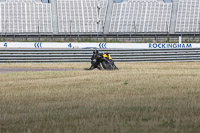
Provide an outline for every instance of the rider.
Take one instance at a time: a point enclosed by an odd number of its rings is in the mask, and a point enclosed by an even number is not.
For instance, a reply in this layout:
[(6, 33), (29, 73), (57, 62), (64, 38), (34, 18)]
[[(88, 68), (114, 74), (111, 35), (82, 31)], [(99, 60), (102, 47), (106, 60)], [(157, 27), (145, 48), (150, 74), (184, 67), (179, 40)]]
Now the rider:
[(102, 70), (102, 68), (100, 64), (100, 58), (101, 60), (99, 53), (99, 52), (100, 51), (97, 50), (93, 51), (93, 54), (91, 58), (91, 68), (90, 66), (89, 70), (92, 70), (96, 68), (100, 70)]

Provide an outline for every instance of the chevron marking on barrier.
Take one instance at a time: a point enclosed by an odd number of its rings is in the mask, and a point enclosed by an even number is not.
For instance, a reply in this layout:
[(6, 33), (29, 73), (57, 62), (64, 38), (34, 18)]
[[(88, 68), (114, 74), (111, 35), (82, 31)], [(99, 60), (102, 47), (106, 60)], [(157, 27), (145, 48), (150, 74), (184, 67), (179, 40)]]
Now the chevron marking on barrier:
[(34, 43), (34, 47), (37, 48), (42, 48), (42, 43), (40, 42), (36, 43)]
[(106, 48), (106, 43), (99, 43), (99, 48)]

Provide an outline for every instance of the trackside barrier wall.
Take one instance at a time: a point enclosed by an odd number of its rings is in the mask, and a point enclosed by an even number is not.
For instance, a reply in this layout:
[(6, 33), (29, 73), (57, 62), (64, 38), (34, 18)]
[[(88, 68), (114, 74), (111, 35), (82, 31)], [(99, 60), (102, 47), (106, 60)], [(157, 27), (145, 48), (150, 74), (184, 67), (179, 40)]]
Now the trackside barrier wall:
[(51, 42), (53, 43), (39, 42), (0, 42), (0, 48), (72, 48), (91, 49), (91, 48), (95, 49), (99, 48), (100, 49), (108, 49), (112, 48), (123, 49), (168, 49), (191, 48), (200, 48), (200, 44), (196, 43), (157, 43), (106, 43), (102, 42), (96, 43), (72, 43), (68, 42), (64, 43)]
[[(122, 48), (109, 48), (113, 45), (107, 44), (105, 49), (103, 44), (96, 44), (94, 45), (90, 44), (82, 46), (82, 45), (78, 48), (79, 45), (75, 45), (75, 43), (70, 44), (68, 43), (62, 43), (64, 44), (57, 43), (52, 43), (53, 48), (46, 48), (47, 43), (26, 43), (30, 45), (28, 49), (26, 44), (20, 43), (19, 44), (21, 48), (16, 48), (17, 43), (5, 43), (0, 49), (0, 63), (13, 63), (34, 62), (38, 63), (45, 62), (43, 63), (54, 62), (86, 62), (90, 63), (90, 59), (92, 55), (94, 48), (97, 47), (101, 54), (106, 52), (110, 53), (113, 58), (115, 62), (156, 62), (189, 61), (200, 61), (200, 51), (199, 44), (188, 44), (175, 45), (171, 48), (168, 48), (172, 46), (168, 44), (142, 44), (141, 47), (132, 44), (133, 48), (125, 48), (126, 44), (120, 44), (125, 46)], [(55, 48), (54, 44), (56, 44), (57, 48)], [(69, 49), (67, 45), (71, 45)], [(57, 44), (60, 44), (58, 47)], [(12, 45), (12, 47), (8, 47)]]

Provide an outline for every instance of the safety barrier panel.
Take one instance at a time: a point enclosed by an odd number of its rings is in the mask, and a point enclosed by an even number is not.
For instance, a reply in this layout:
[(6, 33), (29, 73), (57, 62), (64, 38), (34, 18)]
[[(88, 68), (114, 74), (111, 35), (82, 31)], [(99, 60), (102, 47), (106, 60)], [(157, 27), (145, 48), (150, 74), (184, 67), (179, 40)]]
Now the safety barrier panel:
[[(94, 49), (45, 49), (41, 48), (35, 49), (17, 49), (3, 48), (1, 49), (0, 50), (0, 63), (18, 63), (31, 62), (40, 63), (45, 62), (43, 63), (54, 62), (90, 62), (90, 59), (92, 55)], [(100, 54), (101, 53), (110, 53), (113, 58), (114, 62), (158, 62), (189, 61), (200, 61), (200, 48), (193, 48), (191, 49), (99, 49)]]

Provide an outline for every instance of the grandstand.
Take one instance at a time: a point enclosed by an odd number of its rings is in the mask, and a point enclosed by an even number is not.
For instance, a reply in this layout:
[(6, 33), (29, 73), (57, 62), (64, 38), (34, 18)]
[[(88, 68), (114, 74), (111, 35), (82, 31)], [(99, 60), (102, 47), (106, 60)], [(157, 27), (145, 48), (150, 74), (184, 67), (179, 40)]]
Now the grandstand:
[(172, 34), (176, 35), (185, 34), (200, 34), (200, 1), (198, 0), (124, 0), (48, 0), (0, 0), (0, 31), (1, 35), (36, 35), (40, 34), (47, 35), (69, 35), (67, 34), (79, 35), (83, 34), (91, 35), (102, 34), (106, 35), (133, 34), (153, 34), (157, 35), (164, 34)]
[[(107, 6), (108, 0), (100, 0), (98, 4), (98, 0), (57, 0), (58, 22), (59, 33), (60, 32), (85, 32), (94, 32), (101, 31), (102, 33), (103, 29), (102, 30), (101, 26), (104, 25), (107, 8)], [(99, 14), (97, 7), (101, 8), (100, 9)]]
[(151, 32), (149, 33), (156, 32), (167, 32), (169, 29), (170, 20), (171, 20), (172, 3), (168, 3), (158, 2), (154, 0), (143, 1), (135, 0), (130, 0), (127, 2), (119, 3), (115, 3), (113, 7), (112, 17), (110, 25), (110, 32)]
[(176, 32), (192, 32), (190, 33), (200, 32), (200, 1), (198, 0), (180, 0), (178, 4), (178, 8), (176, 26)]
[(34, 1), (36, 0), (6, 0), (5, 2), (1, 2), (0, 4), (0, 8), (1, 12), (0, 15), (1, 20), (0, 21), (1, 25), (0, 32), (7, 33), (14, 33), (12, 34), (21, 33), (45, 32), (52, 32), (52, 23), (51, 12), (51, 8), (50, 4), (46, 4), (39, 2)]

